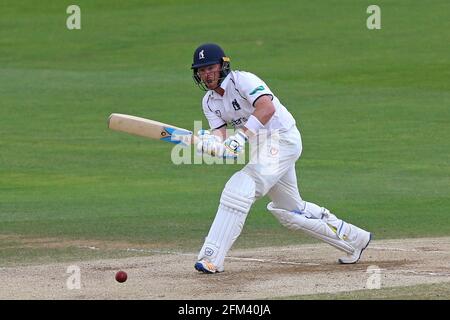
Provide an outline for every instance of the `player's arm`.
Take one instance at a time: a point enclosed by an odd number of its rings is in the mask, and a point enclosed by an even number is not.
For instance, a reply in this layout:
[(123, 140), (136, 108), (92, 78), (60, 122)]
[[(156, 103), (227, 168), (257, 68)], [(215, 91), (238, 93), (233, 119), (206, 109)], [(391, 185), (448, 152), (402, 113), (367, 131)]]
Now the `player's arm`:
[(232, 153), (238, 154), (242, 152), (245, 144), (248, 139), (259, 131), (259, 129), (264, 128), (264, 126), (272, 117), (275, 112), (275, 107), (271, 99), (272, 95), (268, 94), (258, 97), (254, 102), (255, 110), (249, 118), (243, 128), (237, 131), (233, 136), (229, 137), (225, 140), (224, 144)]
[(256, 100), (254, 104), (255, 110), (250, 117), (243, 129), (244, 132), (247, 136), (256, 133), (257, 129), (265, 125), (272, 117), (275, 112), (275, 107), (273, 103), (270, 95), (263, 95)]
[(244, 145), (247, 140), (249, 136), (253, 135), (268, 122), (269, 122), (275, 112), (275, 107), (272, 101), (272, 96), (267, 94), (268, 95), (263, 95), (256, 99), (254, 104), (255, 110), (252, 114), (243, 128), (241, 132), (237, 130), (236, 134), (230, 137), (226, 138), (226, 125), (212, 130), (212, 134), (221, 138), (223, 142), (225, 139), (224, 145), (231, 151), (236, 154), (240, 153), (243, 149)]
[(202, 153), (206, 153), (212, 156), (222, 157), (226, 157), (223, 142), (226, 138), (226, 129), (227, 125), (225, 121), (216, 115), (207, 104), (207, 99), (203, 101), (203, 110), (211, 129), (207, 130), (202, 129), (198, 131), (197, 135), (200, 141), (197, 144), (197, 151)]
[[(269, 122), (275, 112), (275, 107), (272, 101), (272, 95), (263, 95), (256, 100), (254, 105), (255, 109), (251, 116), (257, 119), (251, 119), (255, 121), (257, 126), (264, 126), (268, 122)], [(226, 123), (220, 127), (212, 130), (211, 131), (214, 135), (219, 136), (223, 142), (226, 138)], [(254, 132), (252, 127), (248, 128), (247, 125), (251, 126), (251, 122), (245, 125), (243, 129), (242, 129), (247, 136), (253, 134)]]
[(226, 138), (226, 128), (227, 128), (226, 124), (225, 124), (220, 127), (212, 130), (211, 129), (212, 134), (216, 135), (216, 136), (220, 137), (221, 141), (224, 141)]

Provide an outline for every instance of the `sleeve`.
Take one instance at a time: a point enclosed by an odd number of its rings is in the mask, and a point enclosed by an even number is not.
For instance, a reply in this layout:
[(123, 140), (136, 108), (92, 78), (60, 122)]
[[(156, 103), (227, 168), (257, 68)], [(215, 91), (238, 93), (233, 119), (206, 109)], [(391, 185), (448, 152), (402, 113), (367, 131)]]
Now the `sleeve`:
[(240, 72), (237, 84), (241, 92), (248, 101), (249, 101), (253, 107), (255, 103), (261, 96), (268, 95), (273, 99), (273, 94), (269, 88), (265, 83), (265, 82), (255, 75), (251, 73), (247, 72)]
[(226, 122), (221, 118), (212, 110), (210, 105), (209, 102), (209, 95), (205, 95), (203, 99), (202, 104), (203, 112), (208, 122), (211, 129), (216, 129), (225, 125), (226, 125)]

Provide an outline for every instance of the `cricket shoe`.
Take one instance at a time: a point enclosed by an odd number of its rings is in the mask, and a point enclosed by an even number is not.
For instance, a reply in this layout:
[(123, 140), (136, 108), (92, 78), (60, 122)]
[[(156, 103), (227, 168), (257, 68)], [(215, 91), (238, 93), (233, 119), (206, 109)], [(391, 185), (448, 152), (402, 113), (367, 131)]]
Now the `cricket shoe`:
[(221, 272), (224, 270), (220, 271), (219, 271), (214, 264), (206, 260), (202, 259), (202, 260), (197, 261), (194, 266), (194, 267), (197, 271), (205, 273), (210, 274)]
[(362, 247), (358, 248), (356, 248), (353, 254), (346, 254), (348, 255), (339, 259), (338, 260), (340, 264), (353, 264), (359, 261), (363, 251), (366, 249), (370, 242), (372, 238), (372, 234), (368, 232), (365, 231), (363, 237), (363, 243)]

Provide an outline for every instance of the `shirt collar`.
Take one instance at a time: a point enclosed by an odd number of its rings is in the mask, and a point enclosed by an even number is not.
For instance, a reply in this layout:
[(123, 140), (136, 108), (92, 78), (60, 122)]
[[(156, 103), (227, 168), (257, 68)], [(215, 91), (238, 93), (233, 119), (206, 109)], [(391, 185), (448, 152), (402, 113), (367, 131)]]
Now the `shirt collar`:
[(229, 80), (230, 82), (231, 73), (231, 71), (225, 78), (222, 82), (220, 86), (222, 88), (223, 88), (225, 91), (228, 84)]
[[(226, 91), (226, 88), (230, 80), (231, 74), (232, 73), (229, 73), (222, 82), (220, 86), (220, 87)], [(215, 99), (223, 99), (223, 96), (222, 96), (213, 90), (211, 90), (212, 94)]]

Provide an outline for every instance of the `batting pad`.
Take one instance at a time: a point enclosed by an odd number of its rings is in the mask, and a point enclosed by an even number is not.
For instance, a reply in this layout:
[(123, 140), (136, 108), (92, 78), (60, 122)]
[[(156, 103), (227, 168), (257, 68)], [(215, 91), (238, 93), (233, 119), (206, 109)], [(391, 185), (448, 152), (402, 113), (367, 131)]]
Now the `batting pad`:
[(240, 171), (233, 175), (226, 184), (221, 196), (219, 207), (205, 242), (199, 254), (198, 259), (207, 259), (214, 264), (219, 271), (223, 271), (224, 260), (227, 253), (241, 232), (248, 213), (255, 199), (255, 181), (245, 173)]
[(290, 211), (274, 207), (273, 201), (267, 205), (267, 209), (278, 219), (281, 224), (289, 229), (300, 230), (341, 250), (352, 255), (355, 249), (348, 241), (344, 240), (349, 236), (347, 232), (352, 232), (351, 227), (355, 227), (343, 221), (338, 219), (327, 210), (319, 207), (317, 205), (311, 204), (310, 208), (320, 208), (321, 210), (320, 218), (317, 218), (317, 213), (310, 212)]

